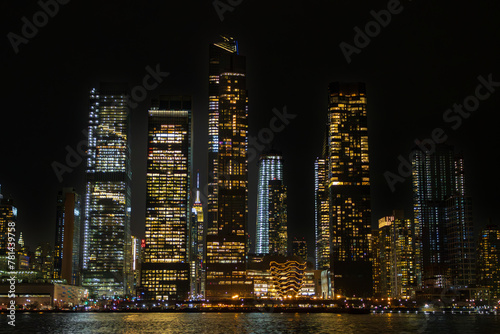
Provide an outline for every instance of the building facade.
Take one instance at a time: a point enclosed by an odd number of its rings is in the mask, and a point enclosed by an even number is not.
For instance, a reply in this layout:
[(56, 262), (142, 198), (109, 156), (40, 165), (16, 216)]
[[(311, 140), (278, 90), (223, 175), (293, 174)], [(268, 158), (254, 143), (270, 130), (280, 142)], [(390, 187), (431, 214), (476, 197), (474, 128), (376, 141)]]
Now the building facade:
[(80, 277), (81, 269), (80, 264), (81, 242), (81, 196), (77, 194), (74, 188), (63, 188), (58, 194), (57, 198), (56, 215), (56, 227), (54, 251), (54, 279), (60, 279), (65, 280), (69, 284), (78, 285), (80, 282)]
[(160, 96), (159, 100), (154, 100), (148, 114), (148, 145), (146, 211), (146, 224), (144, 258), (141, 268), (141, 284), (145, 299), (156, 300), (171, 300), (182, 301), (188, 298), (189, 290), (189, 232), (191, 224), (191, 206), (190, 185), (191, 179), (192, 145), (191, 98), (184, 96)]
[(270, 244), (269, 207), (269, 182), (273, 180), (283, 181), (283, 165), (282, 154), (276, 151), (271, 151), (261, 155), (259, 160), (258, 167), (259, 172), (258, 179), (257, 212), (256, 240), (255, 251), (258, 254), (270, 254)]
[(276, 254), (286, 256), (288, 252), (287, 212), (287, 189), (282, 180), (270, 180), (268, 183), (268, 222), (269, 224), (268, 241), (269, 254)]
[(16, 228), (17, 216), (17, 208), (15, 207), (12, 199), (4, 198), (1, 192), (1, 186), (0, 188), (0, 256), (6, 256), (10, 251), (8, 250), (9, 246), (9, 232), (16, 240), (17, 232), (18, 228)]
[(489, 225), (481, 231), (479, 238), (477, 260), (478, 270), (477, 283), (479, 287), (486, 288), (488, 291), (488, 298), (496, 304), (500, 298), (500, 228), (496, 225)]
[(96, 297), (126, 296), (130, 291), (131, 284), (130, 267), (130, 240), (131, 192), (130, 188), (131, 176), (129, 136), (129, 112), (127, 104), (128, 86), (124, 84), (101, 83), (99, 89), (92, 89), (90, 93), (90, 102), (86, 182), (84, 234), (83, 263), (83, 271), (82, 285), (88, 289), (91, 296)]
[(206, 265), (207, 271), (206, 298), (226, 298), (234, 296), (250, 296), (253, 288), (251, 281), (246, 279), (248, 200), (248, 100), (246, 86), (246, 61), (244, 56), (239, 55), (237, 42), (231, 38), (224, 38), (221, 42), (210, 45), (209, 85), (209, 159), (208, 202), (208, 230), (206, 244)]
[(372, 269), (369, 251), (369, 237), (371, 229), (371, 212), (368, 137), (367, 105), (366, 90), (364, 83), (336, 83), (329, 84), (327, 132), (328, 186), (330, 206), (330, 220), (331, 254), (330, 263), (332, 272), (335, 295), (367, 297), (372, 295)]
[(455, 155), (453, 146), (444, 145), (437, 145), (433, 152), (425, 151), (419, 148), (414, 150), (412, 163), (413, 187), (414, 219), (418, 233), (415, 237), (420, 240), (421, 265), (423, 274), (421, 279), (423, 287), (430, 288), (440, 288), (452, 286), (459, 288), (467, 288), (475, 286), (475, 248), (474, 244), (471, 199), (467, 195), (465, 189), (463, 159)]
[(329, 202), (327, 170), (327, 160), (323, 158), (317, 158), (315, 162), (315, 257), (316, 263), (315, 265), (317, 270), (326, 270), (330, 268), (330, 219)]

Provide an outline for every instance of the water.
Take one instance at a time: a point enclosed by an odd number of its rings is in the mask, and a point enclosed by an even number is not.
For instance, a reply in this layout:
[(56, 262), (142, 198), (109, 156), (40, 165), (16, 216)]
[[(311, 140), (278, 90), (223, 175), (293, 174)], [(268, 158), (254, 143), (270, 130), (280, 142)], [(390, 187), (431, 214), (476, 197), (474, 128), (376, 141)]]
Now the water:
[(25, 314), (18, 312), (16, 316), (16, 328), (9, 326), (3, 318), (0, 332), (5, 333), (124, 333), (128, 334), (143, 333), (170, 333), (195, 334), (208, 333), (212, 334), (223, 333), (263, 333), (267, 334), (280, 333), (312, 333), (316, 334), (329, 333), (357, 334), (414, 333), (500, 333), (500, 316), (490, 315), (386, 314), (353, 315), (347, 314), (320, 314), (238, 313), (95, 313), (65, 313)]

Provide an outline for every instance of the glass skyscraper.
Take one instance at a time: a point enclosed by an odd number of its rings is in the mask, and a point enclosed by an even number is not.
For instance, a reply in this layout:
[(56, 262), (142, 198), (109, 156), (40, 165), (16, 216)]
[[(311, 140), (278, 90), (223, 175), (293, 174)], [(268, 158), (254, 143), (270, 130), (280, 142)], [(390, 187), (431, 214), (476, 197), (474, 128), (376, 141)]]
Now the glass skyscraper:
[(330, 221), (329, 200), (327, 170), (327, 160), (324, 158), (317, 158), (315, 162), (315, 247), (316, 269), (319, 270), (325, 270), (330, 268)]
[(57, 198), (56, 221), (56, 228), (54, 252), (54, 279), (61, 279), (66, 280), (68, 284), (79, 285), (80, 267), (80, 243), (81, 236), (80, 232), (81, 216), (81, 196), (77, 194), (74, 188), (63, 188), (58, 194)]
[(372, 271), (369, 250), (369, 238), (371, 227), (370, 180), (369, 169), (367, 108), (366, 91), (364, 83), (336, 83), (329, 84), (328, 105), (327, 138), (328, 188), (330, 205), (331, 269), (333, 273), (333, 284), (335, 291), (335, 295), (365, 297), (372, 296)]
[(131, 206), (130, 201), (131, 196), (130, 185), (131, 179), (129, 133), (129, 113), (127, 102), (128, 86), (124, 84), (101, 83), (99, 89), (92, 89), (90, 93), (90, 102), (87, 167), (86, 172), (86, 181), (83, 266), (84, 270), (82, 285), (88, 288), (91, 296), (123, 296), (129, 293), (130, 285), (130, 210)]
[(424, 287), (439, 288), (453, 286), (459, 288), (472, 287), (475, 283), (475, 250), (473, 232), (471, 198), (465, 194), (463, 161), (462, 157), (455, 155), (453, 146), (443, 145), (437, 145), (434, 152), (423, 151), (419, 147), (413, 151), (413, 157), (412, 161), (414, 217), (418, 233), (416, 237), (419, 241), (421, 256), (419, 261), (423, 270), (422, 283)]
[(141, 267), (141, 285), (146, 299), (159, 300), (184, 300), (188, 298), (189, 288), (189, 237), (191, 209), (190, 183), (191, 179), (192, 145), (191, 98), (183, 96), (160, 96), (160, 100), (154, 100), (148, 114), (148, 144), (145, 245), (143, 261)]
[(269, 207), (268, 205), (269, 223), (269, 254), (286, 256), (288, 251), (287, 213), (287, 189), (282, 180), (270, 180), (268, 183), (268, 196)]
[(244, 56), (239, 55), (237, 42), (233, 38), (224, 37), (221, 42), (210, 45), (209, 55), (209, 148), (208, 213), (208, 230), (206, 242), (206, 266), (207, 270), (206, 289), (206, 297), (210, 299), (238, 296), (250, 296), (253, 288), (251, 281), (246, 279), (248, 200), (248, 100), (246, 86), (246, 61)]
[(274, 151), (273, 151), (260, 155), (258, 170), (259, 168), (258, 183), (257, 212), (256, 245), (255, 253), (259, 254), (270, 254), (269, 241), (269, 181), (274, 180), (283, 181), (283, 162), (281, 153)]
[(190, 257), (191, 269), (191, 295), (195, 298), (203, 298), (205, 294), (205, 258), (204, 254), (205, 236), (205, 226), (203, 205), (200, 198), (200, 189), (199, 172), (197, 178), (197, 184), (195, 201), (192, 206), (192, 210), (191, 241), (191, 253)]

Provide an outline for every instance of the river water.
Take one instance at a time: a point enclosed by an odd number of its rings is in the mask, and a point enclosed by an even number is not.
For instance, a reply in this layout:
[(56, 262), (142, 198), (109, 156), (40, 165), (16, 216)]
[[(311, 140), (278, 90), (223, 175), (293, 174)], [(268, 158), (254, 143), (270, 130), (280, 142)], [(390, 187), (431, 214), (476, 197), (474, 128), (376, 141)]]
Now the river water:
[(2, 313), (2, 325), (0, 332), (5, 333), (128, 333), (173, 333), (192, 334), (208, 333), (212, 334), (223, 333), (312, 333), (316, 334), (327, 333), (360, 334), (411, 333), (500, 333), (500, 316), (491, 315), (413, 314), (369, 314), (363, 315), (316, 313), (309, 314), (303, 313), (191, 313), (56, 313), (32, 314), (17, 312), (16, 317), (16, 326), (12, 327), (7, 324), (6, 315)]

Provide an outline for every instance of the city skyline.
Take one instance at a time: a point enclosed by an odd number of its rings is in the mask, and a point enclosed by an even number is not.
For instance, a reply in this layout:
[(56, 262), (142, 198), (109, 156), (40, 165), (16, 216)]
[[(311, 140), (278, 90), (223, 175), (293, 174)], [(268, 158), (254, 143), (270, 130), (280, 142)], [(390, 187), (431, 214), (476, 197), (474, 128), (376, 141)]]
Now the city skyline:
[[(284, 173), (297, 181), (289, 185), (288, 196), (292, 204), (289, 214), (290, 236), (306, 234), (309, 243), (313, 242), (314, 232), (301, 227), (304, 220), (312, 223), (314, 216), (313, 203), (306, 203), (304, 209), (298, 210), (295, 204), (304, 201), (301, 189), (313, 194), (311, 183), (313, 176), (310, 163), (305, 166), (292, 153), (291, 147), (303, 148), (307, 145), (318, 147), (317, 143), (321, 141), (320, 134), (314, 134), (315, 124), (324, 117), (325, 93), (327, 83), (335, 80), (350, 81), (367, 81), (367, 90), (374, 99), (369, 107), (369, 121), (379, 126), (370, 126), (370, 131), (375, 131), (375, 136), (371, 136), (373, 151), (375, 155), (372, 180), (374, 191), (379, 194), (373, 197), (375, 210), (379, 212), (372, 217), (372, 227), (376, 224), (377, 219), (390, 213), (393, 208), (401, 208), (410, 213), (412, 203), (400, 200), (403, 189), (411, 189), (410, 180), (396, 186), (396, 195), (392, 194), (383, 176), (384, 171), (397, 172), (399, 162), (398, 155), (407, 156), (415, 138), (424, 138), (429, 137), (433, 129), (443, 125), (442, 117), (444, 112), (455, 103), (460, 103), (473, 92), (478, 82), (477, 77), (482, 76), (486, 79), (491, 72), (493, 81), (497, 81), (494, 63), (489, 61), (490, 54), (486, 45), (481, 53), (481, 61), (474, 62), (474, 56), (470, 55), (469, 67), (459, 67), (455, 64), (443, 64), (441, 72), (434, 74), (434, 78), (439, 78), (439, 84), (429, 82), (429, 89), (424, 91), (425, 99), (414, 101), (415, 97), (419, 95), (417, 82), (433, 71), (418, 67), (424, 72), (420, 75), (415, 71), (404, 70), (407, 75), (402, 81), (407, 85), (397, 88), (395, 72), (401, 61), (383, 60), (388, 79), (384, 79), (372, 68), (367, 65), (372, 56), (379, 60), (377, 56), (383, 45), (394, 37), (396, 24), (406, 29), (410, 24), (396, 21), (364, 50), (362, 54), (353, 56), (352, 64), (347, 65), (340, 51), (327, 51), (335, 56), (331, 61), (327, 62), (321, 56), (317, 68), (328, 68), (327, 72), (320, 75), (308, 74), (309, 65), (301, 61), (297, 63), (297, 71), (284, 71), (285, 66), (273, 59), (266, 64), (267, 57), (273, 57), (278, 53), (293, 54), (294, 49), (299, 55), (305, 53), (292, 47), (292, 38), (286, 36), (284, 41), (274, 40), (276, 46), (270, 48), (265, 40), (251, 36), (235, 24), (245, 11), (254, 9), (247, 5), (243, 5), (225, 19), (224, 24), (228, 24), (228, 29), (213, 29), (190, 41), (188, 50), (197, 51), (198, 57), (189, 57), (182, 61), (169, 55), (163, 59), (158, 55), (168, 55), (157, 48), (155, 57), (139, 57), (136, 63), (127, 58), (128, 66), (123, 66), (122, 61), (109, 58), (104, 61), (105, 66), (97, 65), (91, 59), (82, 69), (94, 68), (85, 75), (82, 70), (74, 68), (74, 80), (79, 82), (69, 94), (55, 95), (54, 91), (65, 90), (63, 85), (45, 75), (40, 75), (38, 81), (26, 83), (17, 78), (26, 88), (37, 92), (39, 85), (42, 90), (34, 98), (46, 110), (49, 105), (55, 106), (51, 110), (63, 123), (46, 124), (50, 129), (57, 124), (61, 132), (52, 131), (41, 141), (49, 143), (45, 146), (53, 148), (53, 152), (39, 159), (35, 152), (35, 164), (40, 167), (39, 177), (44, 186), (37, 187), (31, 192), (22, 192), (21, 189), (32, 189), (32, 184), (37, 184), (31, 175), (22, 175), (11, 166), (3, 166), (2, 175), (15, 176), (0, 180), (4, 190), (4, 195), (12, 194), (15, 202), (21, 213), (18, 219), (21, 228), (37, 230), (39, 225), (48, 226), (47, 232), (33, 233), (24, 232), (25, 239), (32, 249), (39, 241), (52, 240), (54, 233), (52, 223), (55, 218), (55, 211), (50, 206), (54, 199), (46, 202), (45, 197), (56, 197), (58, 189), (62, 186), (75, 186), (79, 193), (84, 193), (81, 172), (83, 164), (70, 168), (75, 171), (63, 175), (62, 185), (50, 166), (54, 160), (64, 164), (67, 155), (66, 146), (77, 149), (77, 144), (86, 137), (80, 132), (85, 129), (87, 104), (86, 91), (97, 84), (94, 82), (103, 80), (101, 73), (108, 79), (115, 81), (128, 81), (132, 87), (142, 83), (142, 78), (150, 72), (144, 69), (148, 66), (154, 71), (158, 68), (162, 72), (169, 72), (170, 76), (166, 77), (156, 90), (148, 92), (146, 99), (134, 110), (132, 116), (136, 121), (141, 118), (151, 99), (163, 93), (177, 93), (181, 90), (191, 93), (190, 85), (205, 87), (206, 58), (208, 41), (216, 40), (221, 31), (235, 30), (230, 34), (237, 37), (252, 69), (249, 73), (252, 77), (248, 84), (251, 86), (250, 110), (260, 111), (250, 115), (249, 134), (254, 137), (258, 136), (259, 130), (269, 126), (273, 108), (280, 110), (286, 105), (289, 113), (298, 114), (297, 119), (292, 120), (283, 132), (275, 134), (277, 148), (283, 151), (284, 158), (290, 162)], [(473, 144), (480, 139), (487, 143), (488, 133), (493, 133), (491, 122), (484, 122), (486, 113), (494, 106), (498, 98), (494, 92), (489, 99), (481, 103), (478, 112), (463, 121), (461, 127), (457, 129), (446, 128), (448, 135), (465, 151), (464, 155), (468, 158), (465, 165), (466, 173), (471, 174), (470, 185), (475, 203), (479, 208), (474, 210), (475, 222), (480, 226), (485, 225), (488, 217), (498, 220), (488, 197), (481, 193), (487, 193), (492, 184), (484, 181), (483, 173), (475, 172), (481, 168), (492, 169), (486, 151), (486, 146)], [(144, 173), (140, 172), (143, 167), (133, 161), (142, 161), (141, 157), (132, 156), (136, 177), (133, 181), (134, 194), (138, 194), (137, 203), (133, 204), (132, 221), (133, 234), (141, 237), (144, 229), (142, 225), (143, 206), (141, 198), (145, 193)], [(27, 45), (22, 47), (17, 59), (13, 57), (14, 64), (21, 63), (24, 56), (32, 52), (36, 54), (40, 52), (41, 43), (54, 43), (59, 35), (53, 35), (49, 25), (46, 33), (41, 34)], [(201, 131), (206, 133), (206, 123), (201, 114), (206, 112), (206, 99), (203, 94), (195, 93), (193, 113)], [(389, 99), (389, 95), (377, 86), (387, 87), (387, 91), (396, 89), (395, 99), (413, 101), (414, 106), (405, 107), (409, 111), (401, 112)], [(250, 182), (249, 197), (249, 230), (256, 211), (256, 182)], [(345, 24), (342, 34), (332, 36), (333, 39), (346, 40), (352, 35), (352, 27), (360, 22), (343, 20), (339, 25)], [(203, 190), (203, 180), (207, 180), (206, 159), (197, 154), (194, 169), (200, 169)], [(300, 43), (320, 40), (318, 36), (307, 34), (303, 35), (298, 29), (294, 29)], [(418, 18), (419, 8), (407, 5), (404, 14), (410, 20)], [(18, 157), (22, 163), (33, 160), (20, 155), (10, 148), (6, 148), (6, 156)], [(295, 137), (302, 127), (308, 131), (307, 140), (301, 144)], [(144, 146), (145, 138), (138, 133), (132, 134), (133, 145)], [(313, 161), (320, 153), (318, 148), (315, 152), (308, 153), (306, 149), (302, 149), (307, 157), (299, 159)], [(305, 89), (306, 94), (315, 98), (293, 98), (298, 92), (294, 85)], [(256, 161), (249, 164), (249, 180), (256, 179)], [(192, 68), (194, 72), (188, 74), (192, 81), (180, 78), (180, 74), (187, 68)], [(265, 45), (271, 54), (262, 53), (256, 49), (257, 41)], [(14, 115), (6, 115), (6, 124), (15, 124), (18, 116)], [(195, 151), (201, 152), (206, 143), (202, 138), (195, 145)], [(283, 86), (272, 96), (264, 92), (273, 86)], [(78, 7), (67, 6), (68, 16), (72, 17)], [(19, 25), (15, 16), (6, 21), (13, 27)], [(299, 110), (314, 110), (309, 120)], [(56, 20), (62, 20), (61, 25), (71, 18), (59, 14)], [(355, 9), (358, 13), (364, 10), (367, 14), (373, 5)], [(451, 88), (438, 94), (432, 92), (442, 86)], [(437, 51), (444, 55), (449, 53), (443, 48), (432, 45)], [(4, 129), (5, 141), (12, 135), (9, 129)], [(296, 13), (297, 7), (286, 9), (286, 13)], [(65, 59), (47, 64), (66, 64)], [(32, 205), (38, 209), (36, 214), (30, 213)], [(218, 20), (216, 13), (206, 20)], [(59, 77), (66, 78), (67, 74), (58, 72)], [(268, 82), (262, 79), (269, 78), (270, 72), (273, 79)], [(26, 13), (18, 9), (19, 18)], [(12, 97), (20, 95), (11, 89)], [(176, 40), (179, 45), (186, 45), (184, 41)], [(47, 73), (45, 69), (38, 68), (41, 74)], [(130, 67), (130, 75), (122, 70)], [(438, 5), (438, 12), (444, 14), (443, 10)], [(141, 150), (133, 149), (133, 154), (137, 154)], [(296, 175), (303, 175), (304, 180), (300, 180)], [(287, 80), (295, 83), (288, 87)], [(68, 107), (76, 112), (67, 113)], [(322, 50), (323, 44), (317, 43), (318, 47)], [(439, 26), (446, 24), (432, 21)], [(138, 121), (138, 127), (140, 128), (143, 121)], [(456, 7), (455, 11), (461, 13), (461, 9)], [(403, 139), (394, 142), (394, 137)], [(349, 5), (345, 5), (346, 9), (353, 9)], [(400, 127), (390, 126), (399, 123)], [(443, 19), (450, 20), (446, 14)], [(278, 36), (278, 32), (273, 32), (274, 36)], [(61, 96), (60, 102), (55, 96)], [(429, 107), (428, 101), (434, 101)], [(21, 138), (21, 144), (27, 139)], [(290, 86), (289, 94), (285, 91)], [(411, 58), (420, 54), (416, 52)], [(18, 181), (15, 185), (11, 179)], [(25, 70), (33, 70), (32, 66)], [(36, 119), (42, 115), (34, 115)], [(35, 127), (33, 133), (39, 131)], [(374, 118), (372, 115), (383, 116)], [(48, 82), (48, 85), (38, 84)], [(291, 143), (286, 147), (285, 142)], [(326, 20), (318, 24), (323, 25)]]

